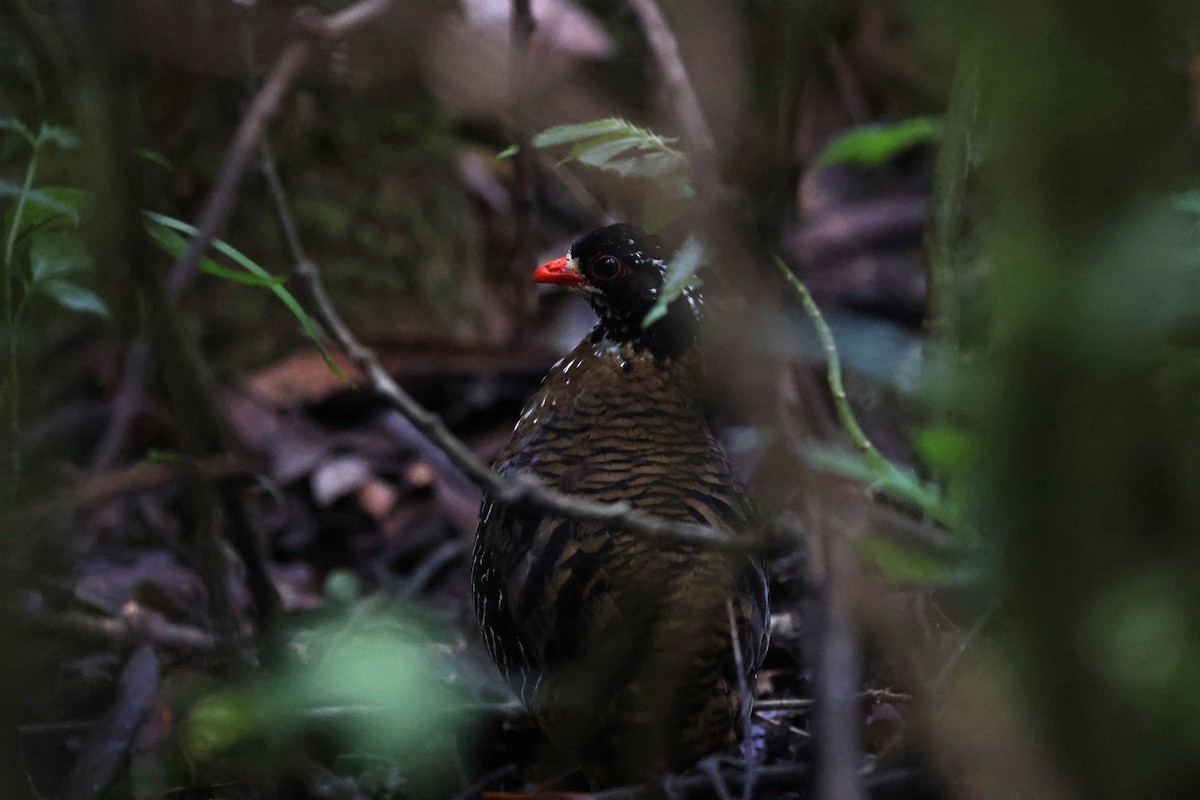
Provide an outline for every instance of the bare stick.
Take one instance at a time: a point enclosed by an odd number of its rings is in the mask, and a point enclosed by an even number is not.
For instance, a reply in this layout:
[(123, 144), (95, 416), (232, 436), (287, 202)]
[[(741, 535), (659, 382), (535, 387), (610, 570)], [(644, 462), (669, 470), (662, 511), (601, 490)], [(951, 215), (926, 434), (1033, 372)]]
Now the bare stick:
[[(815, 700), (810, 698), (779, 698), (757, 700), (754, 705), (754, 713), (773, 712), (805, 712), (811, 709), (815, 704)], [(888, 689), (867, 689), (858, 694), (859, 698), (869, 700), (876, 703), (910, 702), (913, 695)]]
[(816, 674), (816, 726), (818, 751), (816, 782), (816, 796), (830, 800), (860, 800), (865, 796), (859, 775), (861, 760), (857, 690), (860, 677), (859, 657), (852, 618), (852, 587), (854, 555), (845, 536), (825, 527), (825, 579), (821, 594), (824, 607)]
[(726, 607), (734, 665), (736, 670), (743, 708), (739, 708), (742, 730), (746, 774), (742, 789), (741, 800), (750, 800), (753, 792), (755, 769), (752, 735), (751, 706), (753, 697), (748, 685), (742, 649), (732, 599), (726, 599)]
[(864, 125), (871, 121), (870, 109), (861, 84), (842, 48), (832, 36), (827, 36), (825, 42), (825, 53), (846, 111), (855, 125)]
[(680, 55), (677, 41), (655, 0), (628, 0), (629, 5), (638, 17), (650, 47), (660, 67), (667, 94), (690, 150), (697, 183), (701, 195), (713, 199), (721, 198), (724, 192), (718, 169), (716, 143)]
[(117, 617), (107, 617), (71, 611), (60, 613), (41, 611), (29, 611), (22, 614), (24, 620), (33, 630), (98, 642), (123, 650), (146, 642), (170, 650), (187, 653), (211, 653), (217, 651), (219, 640), (208, 632), (168, 621), (162, 614), (129, 602)]

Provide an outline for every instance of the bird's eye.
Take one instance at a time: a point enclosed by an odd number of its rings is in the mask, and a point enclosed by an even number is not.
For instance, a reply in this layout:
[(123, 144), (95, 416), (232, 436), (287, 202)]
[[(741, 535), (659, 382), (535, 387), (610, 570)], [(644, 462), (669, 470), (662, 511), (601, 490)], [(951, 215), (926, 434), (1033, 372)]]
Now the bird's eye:
[(626, 272), (620, 260), (614, 256), (606, 255), (595, 258), (591, 265), (591, 272), (593, 277), (600, 280), (611, 280)]

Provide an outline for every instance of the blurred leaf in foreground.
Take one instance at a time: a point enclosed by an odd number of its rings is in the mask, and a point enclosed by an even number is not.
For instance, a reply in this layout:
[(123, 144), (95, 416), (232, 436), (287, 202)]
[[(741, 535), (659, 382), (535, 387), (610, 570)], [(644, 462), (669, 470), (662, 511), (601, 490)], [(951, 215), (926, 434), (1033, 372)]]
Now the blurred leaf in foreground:
[(855, 127), (834, 138), (816, 161), (815, 168), (838, 164), (854, 164), (862, 166), (871, 166), (881, 163), (902, 152), (917, 145), (935, 141), (939, 138), (941, 131), (941, 121), (931, 117), (917, 117), (887, 124), (871, 124)]
[(364, 764), (388, 764), (388, 774), (402, 776), (407, 796), (431, 796), (454, 784), (457, 764), (456, 735), (465, 722), (462, 712), (465, 696), (449, 682), (453, 667), (443, 647), (429, 640), (414, 619), (381, 610), (368, 610), (369, 600), (340, 622), (300, 632), (292, 638), (289, 649), (296, 660), (282, 671), (239, 686), (224, 688), (202, 698), (192, 710), (183, 738), (189, 762), (204, 769), (210, 779), (234, 778), (266, 770), (303, 770), (297, 763), (310, 741), (327, 743), (320, 753), (325, 761), (330, 743), (335, 754), (329, 769), (353, 775)]

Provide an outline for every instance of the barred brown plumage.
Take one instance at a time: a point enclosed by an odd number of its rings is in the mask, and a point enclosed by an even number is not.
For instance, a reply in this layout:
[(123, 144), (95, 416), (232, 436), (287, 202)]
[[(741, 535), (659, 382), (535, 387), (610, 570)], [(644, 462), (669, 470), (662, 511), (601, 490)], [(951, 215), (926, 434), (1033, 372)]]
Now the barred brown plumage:
[[(667, 769), (678, 770), (715, 751), (736, 752), (743, 717), (752, 699), (741, 696), (740, 685), (754, 686), (754, 674), (765, 650), (768, 615), (765, 578), (758, 560), (724, 555), (691, 545), (652, 542), (612, 524), (576, 522), (533, 507), (505, 507), (484, 496), (471, 571), (475, 606), (485, 642), (498, 666), (552, 741), (579, 761), (594, 788), (646, 780)], [(599, 229), (575, 242), (568, 256), (538, 268), (534, 279), (575, 288), (587, 296), (601, 320), (594, 332), (555, 365), (525, 409), (495, 467), (503, 474), (531, 473), (555, 489), (602, 502), (623, 501), (652, 514), (710, 525), (743, 536), (752, 519), (748, 500), (703, 416), (701, 354), (694, 345), (701, 303), (690, 290), (670, 305), (666, 315), (645, 330), (641, 323), (661, 287), (669, 249), (637, 227), (622, 224)], [(732, 600), (745, 676), (736, 673), (726, 606)]]

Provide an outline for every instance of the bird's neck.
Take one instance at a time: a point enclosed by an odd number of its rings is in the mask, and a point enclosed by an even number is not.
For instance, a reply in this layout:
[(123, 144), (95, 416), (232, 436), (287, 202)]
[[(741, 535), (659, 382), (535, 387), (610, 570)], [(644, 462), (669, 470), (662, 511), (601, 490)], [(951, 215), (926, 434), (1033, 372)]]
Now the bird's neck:
[(699, 298), (690, 294), (682, 296), (670, 305), (665, 315), (647, 327), (643, 327), (644, 314), (634, 315), (609, 314), (606, 309), (596, 308), (601, 322), (593, 335), (594, 341), (606, 340), (619, 345), (629, 345), (638, 350), (648, 351), (657, 360), (678, 360), (695, 345), (699, 329)]

